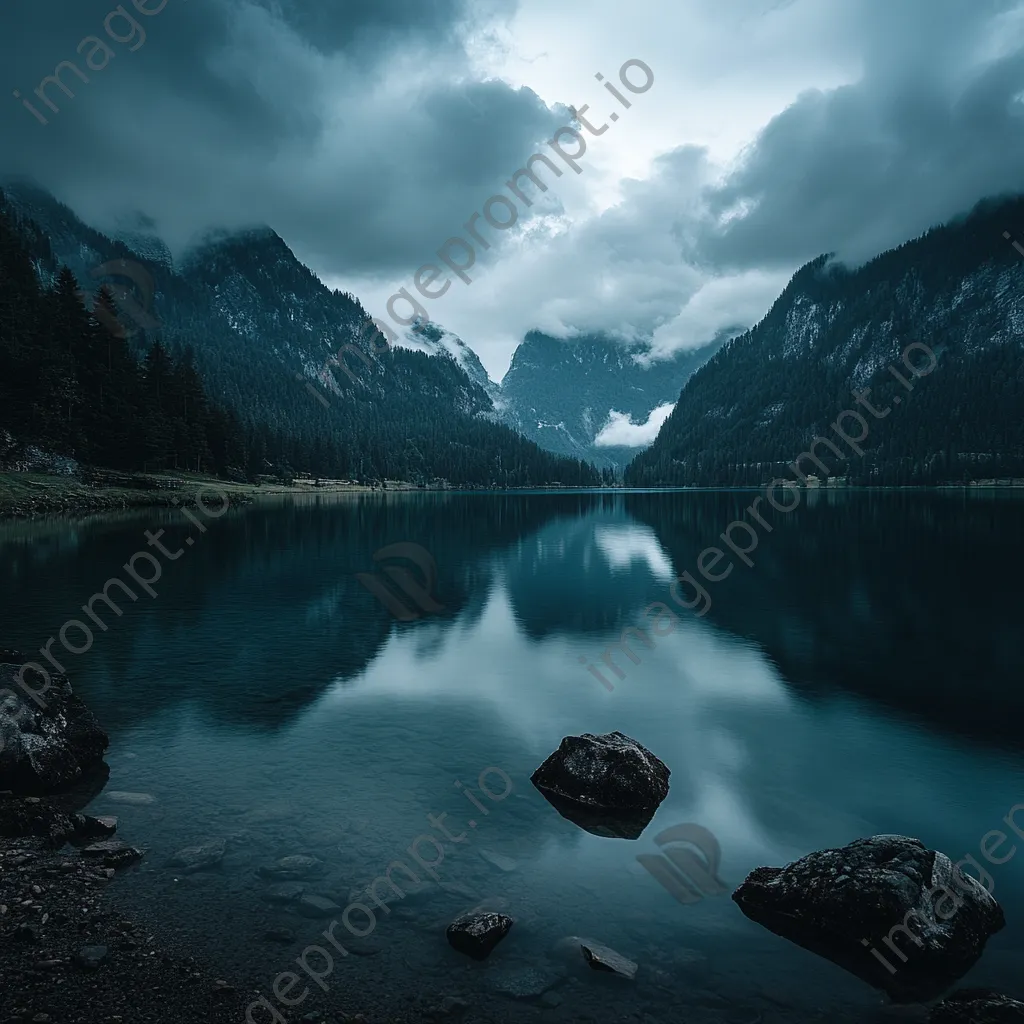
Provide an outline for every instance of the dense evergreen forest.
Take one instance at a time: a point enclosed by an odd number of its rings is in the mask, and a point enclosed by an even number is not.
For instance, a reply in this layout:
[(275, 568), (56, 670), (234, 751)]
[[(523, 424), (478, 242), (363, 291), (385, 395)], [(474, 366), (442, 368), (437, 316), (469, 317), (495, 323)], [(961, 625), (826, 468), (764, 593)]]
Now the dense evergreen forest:
[(222, 475), (248, 468), (255, 471), (256, 434), (247, 434), (236, 415), (210, 402), (188, 351), (175, 358), (155, 339), (141, 361), (130, 348), (124, 332), (109, 329), (119, 312), (108, 291), (99, 292), (97, 315), (87, 310), (73, 274), (63, 267), (52, 290), (42, 288), (31, 259), (7, 220), (0, 216), (0, 430), (7, 435), (0, 444), (0, 457), (10, 457), (26, 443), (71, 456), (82, 462), (117, 469), (187, 469), (212, 471)]
[[(818, 435), (836, 443), (838, 454), (822, 443), (815, 448), (826, 470), (806, 459), (800, 463), (803, 473), (839, 477), (854, 485), (926, 485), (1024, 477), (1024, 260), (1006, 237), (1024, 238), (1024, 198), (981, 203), (967, 218), (932, 230), (854, 270), (823, 255), (800, 270), (760, 324), (727, 344), (689, 380), (654, 445), (635, 459), (625, 473), (626, 484), (641, 486), (682, 485), (713, 486), (760, 485), (774, 478), (796, 479), (789, 467)], [(901, 355), (914, 342), (931, 348), (939, 364), (908, 393), (887, 367), (911, 377)], [(870, 426), (860, 456), (830, 427), (844, 410), (861, 411)], [(852, 392), (867, 389), (875, 409), (891, 411), (878, 420), (858, 406)], [(917, 350), (911, 362), (925, 364), (924, 350)], [(855, 436), (860, 429), (847, 417), (847, 427)]]
[[(237, 479), (302, 475), (368, 481), (401, 479), (421, 483), (443, 480), (458, 486), (593, 485), (601, 480), (593, 466), (549, 454), (514, 431), (432, 399), (449, 387), (457, 366), (416, 353), (387, 353), (410, 382), (400, 409), (384, 415), (368, 402), (318, 403), (301, 386), (283, 387), (284, 371), (270, 381), (252, 367), (225, 381), (225, 364), (216, 360), (216, 346), (194, 347), (174, 329), (169, 341), (152, 332), (119, 329), (117, 304), (109, 291), (101, 289), (94, 302), (81, 291), (74, 273), (56, 260), (46, 233), (30, 221), (10, 215), (0, 193), (0, 463), (14, 459), (27, 444), (71, 457), (82, 463), (122, 470), (192, 470)], [(263, 390), (246, 390), (251, 376), (262, 377)], [(221, 370), (210, 383), (211, 364)], [(302, 415), (290, 414), (288, 402)]]

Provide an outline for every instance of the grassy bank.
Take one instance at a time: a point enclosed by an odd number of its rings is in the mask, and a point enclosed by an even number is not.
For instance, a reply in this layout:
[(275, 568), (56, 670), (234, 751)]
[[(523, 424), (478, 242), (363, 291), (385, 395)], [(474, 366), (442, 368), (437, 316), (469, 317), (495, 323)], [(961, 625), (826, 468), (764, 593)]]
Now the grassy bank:
[[(191, 501), (202, 486), (208, 485), (229, 496), (233, 504), (242, 504), (274, 496), (322, 493), (369, 493), (373, 487), (344, 482), (330, 482), (317, 487), (314, 482), (248, 484), (228, 482), (197, 474), (166, 474), (126, 475), (114, 478), (116, 482), (85, 483), (75, 478), (34, 473), (0, 473), (0, 518), (31, 518), (50, 515), (82, 516), (98, 512), (165, 506)], [(414, 485), (388, 482), (388, 490), (414, 490)]]

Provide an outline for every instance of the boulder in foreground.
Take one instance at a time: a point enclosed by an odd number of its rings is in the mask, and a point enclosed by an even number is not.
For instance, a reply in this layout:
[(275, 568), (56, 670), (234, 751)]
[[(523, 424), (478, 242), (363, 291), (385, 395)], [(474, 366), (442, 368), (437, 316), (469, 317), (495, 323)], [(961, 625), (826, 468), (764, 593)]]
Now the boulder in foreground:
[(1024, 1004), (1003, 994), (986, 990), (971, 989), (955, 992), (933, 1009), (929, 1018), (929, 1024), (1021, 1024), (1024, 1020)]
[(634, 739), (618, 731), (602, 735), (587, 734), (565, 737), (556, 751), (549, 756), (531, 776), (531, 781), (562, 815), (587, 831), (606, 837), (635, 839), (639, 837), (668, 793), (670, 770), (660, 759)]
[(839, 965), (899, 1002), (926, 1001), (940, 996), (978, 961), (990, 936), (1005, 927), (1003, 910), (981, 883), (959, 870), (945, 854), (927, 849), (919, 840), (902, 836), (884, 835), (856, 841), (845, 847), (813, 853), (784, 868), (757, 867), (732, 896), (747, 918)]
[(43, 680), (28, 672), (24, 678), (30, 689), (37, 688), (40, 693), (35, 701), (16, 681), (23, 666), (30, 660), (10, 650), (0, 650), (0, 788), (24, 795), (48, 794), (68, 788), (101, 763), (109, 740), (93, 715), (73, 692), (67, 676), (53, 673), (48, 690), (42, 688)]
[(485, 960), (497, 945), (508, 933), (514, 922), (512, 918), (499, 913), (489, 912), (467, 914), (455, 920), (446, 930), (446, 935), (451, 946), (458, 951), (478, 960)]

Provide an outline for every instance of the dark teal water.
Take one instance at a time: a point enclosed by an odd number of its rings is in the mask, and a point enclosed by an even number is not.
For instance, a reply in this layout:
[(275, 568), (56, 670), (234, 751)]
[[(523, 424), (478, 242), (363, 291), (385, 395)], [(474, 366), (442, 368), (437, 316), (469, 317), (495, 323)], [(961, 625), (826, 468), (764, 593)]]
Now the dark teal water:
[[(790, 514), (771, 513), (750, 560), (707, 588), (711, 606), (701, 618), (671, 600), (670, 585), (752, 500), (748, 494), (405, 495), (311, 499), (234, 509), (199, 532), (172, 510), (69, 523), (0, 524), (0, 643), (36, 652), (95, 592), (147, 543), (142, 531), (165, 528), (162, 578), (99, 631), (89, 652), (61, 656), (73, 682), (111, 734), (110, 781), (91, 809), (121, 816), (121, 836), (148, 849), (146, 860), (109, 890), (127, 909), (150, 918), (292, 1018), (335, 1006), (383, 1020), (394, 1007), (428, 1008), (453, 995), (471, 1002), (470, 1020), (811, 1021), (908, 1020), (862, 982), (746, 921), (726, 893), (680, 904), (636, 861), (669, 826), (695, 822), (722, 844), (721, 878), (732, 888), (752, 869), (881, 832), (910, 834), (960, 860), (1024, 798), (1024, 635), (1021, 631), (1024, 504), (1011, 494), (821, 493)], [(529, 784), (529, 775), (566, 734), (618, 730), (639, 739), (672, 768), (670, 795), (636, 842), (595, 837), (560, 817)], [(273, 980), (329, 925), (268, 902), (259, 869), (288, 854), (314, 855), (324, 864), (307, 889), (343, 906), (397, 858), (414, 867), (408, 847), (430, 831), (445, 845), (438, 884), (391, 907), (360, 946), (339, 924), (336, 935), (351, 953), (292, 1010), (272, 996)], [(1024, 945), (1024, 845), (1011, 861), (989, 869), (1009, 923), (964, 983), (996, 986), (1020, 995)], [(375, 571), (374, 552), (399, 542), (420, 545), (436, 560), (435, 604), (388, 587), (417, 619), (401, 623), (355, 575)], [(460, 911), (486, 900), (517, 918), (510, 935), (485, 964), (472, 963), (447, 947), (444, 927)], [(619, 652), (611, 691), (586, 670), (630, 625), (650, 626), (652, 601), (674, 609), (650, 647), (634, 643), (638, 665)], [(572, 934), (596, 938), (640, 964), (635, 983), (593, 972), (561, 941)], [(166, 862), (180, 847), (228, 838), (228, 853), (217, 869), (186, 875)], [(458, 843), (443, 840), (426, 815), (441, 816)], [(293, 929), (291, 944), (265, 938), (268, 928)], [(151, 803), (124, 803), (122, 793), (147, 794)]]

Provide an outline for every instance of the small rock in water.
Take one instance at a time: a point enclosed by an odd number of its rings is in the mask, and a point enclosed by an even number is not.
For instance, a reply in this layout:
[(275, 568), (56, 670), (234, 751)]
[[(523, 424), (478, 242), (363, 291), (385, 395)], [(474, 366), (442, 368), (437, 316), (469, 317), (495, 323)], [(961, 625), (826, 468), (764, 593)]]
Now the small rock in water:
[(549, 756), (531, 776), (532, 783), (561, 815), (585, 830), (602, 837), (638, 839), (669, 792), (670, 771), (664, 763), (637, 741), (618, 731), (604, 735), (585, 734), (565, 737), (556, 751)]
[(225, 839), (218, 839), (206, 843), (185, 848), (177, 852), (169, 862), (169, 866), (180, 868), (187, 873), (198, 871), (218, 865), (225, 855), (226, 849)]
[(102, 795), (115, 802), (128, 805), (143, 806), (151, 805), (155, 803), (155, 797), (150, 794), (146, 793), (123, 791), (107, 791)]
[(460, 917), (448, 926), (446, 933), (449, 943), (454, 949), (478, 960), (485, 960), (497, 945), (508, 933), (514, 922), (512, 918), (499, 913), (480, 913)]
[(638, 968), (636, 963), (624, 957), (608, 947), (597, 943), (585, 942), (580, 947), (584, 957), (591, 968), (596, 970), (614, 973), (631, 980), (635, 978)]
[(284, 928), (269, 929), (263, 933), (264, 940), (285, 944), (290, 944), (296, 940), (296, 934), (292, 929)]
[(469, 1009), (471, 1005), (469, 1001), (459, 997), (447, 996), (443, 998), (439, 1008), (440, 1013), (446, 1016), (460, 1014)]
[(1021, 1024), (1024, 1020), (1024, 1004), (1001, 993), (980, 989), (965, 989), (952, 994), (932, 1009), (928, 1024)]
[(74, 956), (74, 962), (80, 967), (92, 970), (96, 969), (108, 960), (109, 956), (109, 951), (107, 946), (85, 946)]
[(517, 862), (514, 860), (502, 854), (486, 849), (480, 849), (479, 852), (481, 857), (489, 863), (498, 868), (504, 872), (511, 872), (517, 870)]
[(326, 897), (310, 894), (306, 894), (299, 898), (295, 907), (296, 911), (304, 916), (316, 919), (333, 916), (341, 913), (342, 909), (334, 902)]
[(304, 895), (307, 887), (303, 883), (291, 881), (287, 882), (276, 883), (268, 887), (262, 895), (265, 900), (272, 903), (283, 904), (294, 902)]
[(262, 876), (281, 880), (297, 880), (307, 878), (318, 873), (323, 864), (318, 858), (304, 855), (292, 855), (281, 858), (272, 865), (262, 867), (258, 870)]

